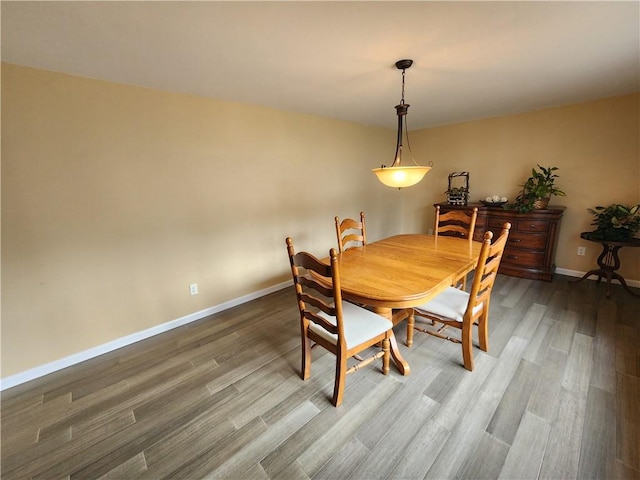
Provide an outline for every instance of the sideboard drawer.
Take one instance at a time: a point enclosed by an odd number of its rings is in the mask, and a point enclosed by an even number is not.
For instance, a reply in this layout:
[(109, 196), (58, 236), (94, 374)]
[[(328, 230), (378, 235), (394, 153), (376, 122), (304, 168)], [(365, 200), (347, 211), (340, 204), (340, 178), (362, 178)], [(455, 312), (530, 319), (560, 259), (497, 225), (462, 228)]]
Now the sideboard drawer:
[(507, 218), (497, 217), (489, 217), (487, 223), (487, 230), (491, 230), (495, 236), (499, 235), (503, 227), (504, 223), (508, 222), (512, 223), (511, 227), (512, 229), (517, 225), (513, 225), (512, 220)]
[(503, 253), (502, 262), (516, 264), (523, 267), (532, 268), (541, 268), (544, 266), (545, 256), (545, 251), (536, 251), (522, 250), (515, 248), (509, 248), (507, 247)]
[(527, 232), (547, 232), (549, 228), (549, 222), (544, 220), (538, 220), (522, 219), (517, 221), (517, 230)]
[(543, 251), (546, 249), (548, 241), (548, 236), (544, 234), (531, 234), (516, 232), (510, 233), (507, 243), (507, 248), (510, 247)]

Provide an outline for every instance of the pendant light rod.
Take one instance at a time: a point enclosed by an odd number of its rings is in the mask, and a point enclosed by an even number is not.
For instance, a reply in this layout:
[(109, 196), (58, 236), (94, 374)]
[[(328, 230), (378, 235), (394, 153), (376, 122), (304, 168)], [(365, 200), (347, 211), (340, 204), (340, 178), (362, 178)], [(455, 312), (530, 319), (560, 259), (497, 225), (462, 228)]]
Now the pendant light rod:
[[(392, 167), (400, 166), (402, 158), (403, 142), (403, 136), (406, 131), (406, 122), (405, 117), (408, 112), (409, 104), (405, 104), (405, 71), (412, 66), (414, 60), (408, 59), (404, 59), (396, 62), (395, 65), (397, 69), (402, 70), (402, 81), (401, 100), (400, 104), (395, 106), (396, 112), (398, 118), (397, 137), (397, 141), (395, 157)], [(407, 139), (407, 144), (410, 151), (410, 147), (408, 143), (408, 133), (406, 133)], [(417, 164), (412, 157), (414, 164)]]
[(405, 104), (400, 104), (395, 107), (397, 112), (398, 122), (397, 141), (395, 157), (392, 167), (399, 166), (401, 162), (403, 145), (402, 142), (402, 138), (404, 130), (404, 117), (407, 113), (409, 105)]

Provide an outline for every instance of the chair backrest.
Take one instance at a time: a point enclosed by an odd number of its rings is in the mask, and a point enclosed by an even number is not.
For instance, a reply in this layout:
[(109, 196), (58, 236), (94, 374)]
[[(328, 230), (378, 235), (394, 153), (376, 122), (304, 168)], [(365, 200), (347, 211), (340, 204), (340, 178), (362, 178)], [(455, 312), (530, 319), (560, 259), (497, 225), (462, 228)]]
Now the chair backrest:
[(473, 208), (470, 215), (465, 210), (453, 210), (440, 214), (440, 206), (436, 204), (435, 211), (435, 226), (434, 231), (436, 237), (442, 233), (452, 236), (473, 239), (478, 211), (477, 207)]
[(469, 296), (469, 302), (465, 315), (471, 314), (477, 305), (484, 304), (484, 312), (488, 309), (491, 291), (495, 281), (500, 263), (508, 237), (511, 226), (510, 222), (504, 222), (503, 228), (499, 237), (492, 243), (493, 234), (490, 230), (485, 233), (474, 277)]
[[(292, 239), (289, 236), (286, 240), (288, 254), (300, 313), (301, 322), (310, 321), (322, 327), (330, 333), (338, 336), (338, 341), (345, 346), (342, 307), (342, 299), (340, 287), (339, 271), (337, 259), (337, 251), (332, 247), (330, 251), (330, 265), (325, 264), (308, 252), (295, 253)], [(318, 314), (319, 310), (337, 319), (334, 325)], [(314, 277), (310, 272), (323, 278), (324, 284)]]
[(364, 212), (360, 212), (360, 221), (348, 218), (340, 221), (338, 216), (335, 217), (335, 225), (339, 251), (341, 253), (347, 249), (347, 243), (352, 242), (359, 242), (363, 245), (366, 245), (366, 235), (365, 216)]

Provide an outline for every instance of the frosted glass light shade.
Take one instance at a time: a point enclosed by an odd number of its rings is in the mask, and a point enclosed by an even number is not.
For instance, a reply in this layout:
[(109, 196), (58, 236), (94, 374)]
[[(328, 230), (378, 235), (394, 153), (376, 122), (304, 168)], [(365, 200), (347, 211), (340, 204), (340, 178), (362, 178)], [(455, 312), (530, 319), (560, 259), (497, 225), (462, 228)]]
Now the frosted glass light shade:
[(420, 182), (427, 172), (429, 172), (431, 168), (430, 166), (399, 166), (397, 167), (385, 167), (377, 168), (372, 170), (383, 184), (390, 187), (401, 188), (412, 186)]

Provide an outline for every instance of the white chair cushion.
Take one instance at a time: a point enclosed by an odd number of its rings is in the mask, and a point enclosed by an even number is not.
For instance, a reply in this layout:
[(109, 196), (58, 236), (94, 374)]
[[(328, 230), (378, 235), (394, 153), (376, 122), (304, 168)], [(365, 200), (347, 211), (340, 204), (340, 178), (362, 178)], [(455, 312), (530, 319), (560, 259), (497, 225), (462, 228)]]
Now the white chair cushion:
[[(463, 319), (469, 300), (469, 293), (453, 287), (449, 287), (430, 301), (414, 308), (420, 311), (462, 323)], [(482, 308), (482, 303), (473, 308), (474, 314), (478, 313)]]
[[(394, 326), (391, 321), (373, 312), (348, 302), (343, 302), (343, 323), (345, 336), (346, 348), (350, 349), (390, 329)], [(336, 345), (338, 336), (331, 334), (317, 324), (310, 322), (309, 329)], [(336, 318), (319, 311), (319, 316), (321, 316), (334, 325), (336, 325)]]

